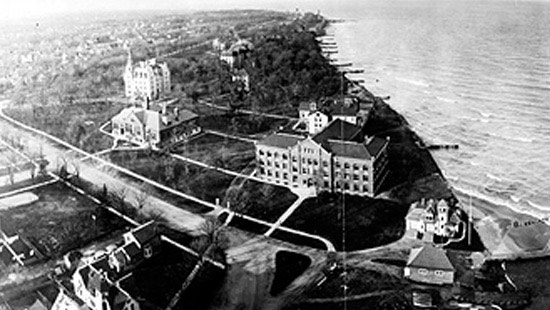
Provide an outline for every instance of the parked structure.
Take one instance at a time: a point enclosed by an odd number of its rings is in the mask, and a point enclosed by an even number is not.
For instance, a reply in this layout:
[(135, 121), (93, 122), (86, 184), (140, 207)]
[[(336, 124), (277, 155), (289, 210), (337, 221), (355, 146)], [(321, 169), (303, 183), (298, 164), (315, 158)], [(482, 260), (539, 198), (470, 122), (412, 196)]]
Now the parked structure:
[(155, 58), (139, 62), (134, 66), (132, 62), (131, 52), (129, 50), (127, 64), (123, 78), (125, 86), (125, 95), (132, 100), (140, 99), (144, 101), (152, 101), (160, 98), (161, 95), (170, 92), (171, 85), (170, 76), (170, 72), (166, 63), (157, 62)]
[(121, 112), (112, 118), (112, 134), (117, 139), (130, 142), (142, 146), (149, 146), (154, 148), (158, 148), (164, 145), (178, 142), (186, 139), (201, 132), (201, 128), (197, 124), (198, 115), (190, 111), (181, 108), (177, 105), (176, 100), (151, 104), (144, 102), (142, 107), (131, 107), (123, 109)]
[(434, 246), (430, 244), (427, 244), (421, 248), (416, 248), (411, 250), (406, 266), (404, 269), (404, 276), (414, 281), (438, 285), (449, 284), (453, 284), (454, 280), (455, 269), (443, 249)]
[(413, 203), (410, 208), (409, 212), (406, 217), (406, 227), (407, 231), (411, 231), (421, 235), (425, 240), (431, 237), (425, 238), (428, 236), (453, 237), (459, 230), (460, 219), (456, 208), (451, 208), (446, 201), (442, 199), (438, 202), (433, 199), (423, 199), (418, 202)]
[(324, 129), (312, 136), (305, 136), (281, 133), (275, 133), (256, 143), (256, 156), (259, 167), (259, 176), (267, 181), (287, 186), (300, 187), (314, 187), (318, 190), (332, 192), (339, 191), (351, 194), (373, 196), (378, 192), (388, 173), (387, 165), (388, 161), (387, 150), (389, 140), (376, 137), (363, 137), (361, 127), (339, 119), (335, 119), (327, 125)]

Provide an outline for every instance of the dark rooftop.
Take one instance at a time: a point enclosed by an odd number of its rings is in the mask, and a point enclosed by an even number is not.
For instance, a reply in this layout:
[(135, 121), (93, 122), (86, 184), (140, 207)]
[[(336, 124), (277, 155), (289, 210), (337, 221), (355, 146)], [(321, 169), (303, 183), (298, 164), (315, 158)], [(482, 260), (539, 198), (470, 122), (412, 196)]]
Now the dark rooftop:
[(326, 148), (328, 148), (328, 140), (355, 141), (360, 143), (361, 133), (361, 127), (357, 126), (345, 121), (339, 119), (335, 119), (330, 123), (321, 131), (314, 136), (313, 135), (313, 140), (318, 143), (322, 145)]
[(420, 248), (412, 249), (408, 260), (407, 265), (412, 267), (423, 268), (434, 270), (434, 269), (441, 270), (454, 271), (454, 268), (446, 254), (445, 250), (436, 247), (430, 244), (426, 244), (424, 247)]

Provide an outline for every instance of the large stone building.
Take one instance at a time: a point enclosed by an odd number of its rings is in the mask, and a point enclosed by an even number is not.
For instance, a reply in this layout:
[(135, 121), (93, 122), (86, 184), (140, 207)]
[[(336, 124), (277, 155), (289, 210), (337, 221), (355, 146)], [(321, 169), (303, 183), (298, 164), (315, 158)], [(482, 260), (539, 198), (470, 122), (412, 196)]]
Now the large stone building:
[(180, 108), (174, 100), (151, 104), (145, 101), (142, 107), (133, 106), (124, 109), (118, 114), (112, 118), (112, 134), (116, 139), (133, 143), (142, 146), (149, 146), (155, 148), (161, 147), (162, 145), (175, 143), (186, 139), (201, 132), (201, 128), (197, 124), (198, 115), (190, 111)]
[(388, 140), (377, 137), (363, 137), (361, 127), (338, 118), (332, 121), (319, 132), (311, 136), (306, 136), (282, 133), (275, 133), (256, 143), (256, 153), (260, 177), (270, 182), (287, 186), (298, 187), (312, 187), (319, 191), (340, 192), (359, 195), (373, 196), (378, 192), (388, 173), (387, 165), (388, 161), (387, 152)]
[(169, 93), (171, 88), (170, 76), (170, 72), (166, 63), (157, 62), (156, 59), (151, 59), (139, 62), (133, 66), (131, 54), (129, 51), (128, 59), (123, 78), (125, 86), (125, 95), (132, 100), (139, 99), (146, 101), (152, 101), (158, 99), (163, 94)]

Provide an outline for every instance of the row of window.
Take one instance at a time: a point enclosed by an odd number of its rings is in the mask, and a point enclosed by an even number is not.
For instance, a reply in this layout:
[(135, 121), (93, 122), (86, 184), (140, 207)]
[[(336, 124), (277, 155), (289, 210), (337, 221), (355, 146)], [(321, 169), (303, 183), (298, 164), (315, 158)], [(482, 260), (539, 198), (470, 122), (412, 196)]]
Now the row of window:
[[(426, 275), (428, 274), (428, 270), (422, 268), (418, 270), (418, 273), (421, 275)], [(444, 276), (444, 272), (439, 270), (435, 270), (435, 275), (439, 277), (443, 277)]]

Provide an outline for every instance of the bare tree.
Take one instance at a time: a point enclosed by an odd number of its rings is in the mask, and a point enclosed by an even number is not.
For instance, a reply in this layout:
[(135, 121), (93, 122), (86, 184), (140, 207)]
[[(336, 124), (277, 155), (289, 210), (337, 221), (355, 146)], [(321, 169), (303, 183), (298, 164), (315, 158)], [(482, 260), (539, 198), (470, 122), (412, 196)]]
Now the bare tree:
[(148, 186), (144, 185), (140, 190), (138, 190), (135, 196), (136, 203), (136, 207), (138, 210), (142, 210), (149, 202), (150, 194), (150, 189)]

